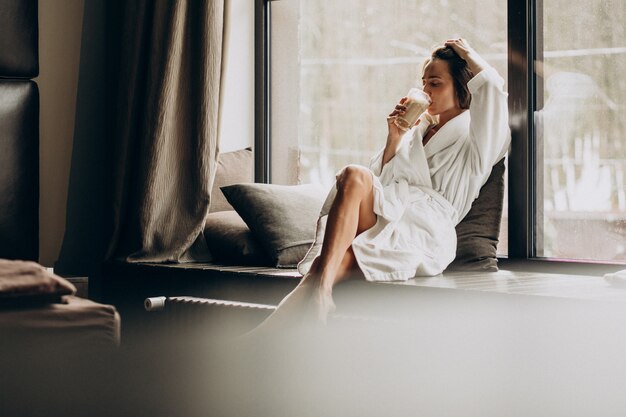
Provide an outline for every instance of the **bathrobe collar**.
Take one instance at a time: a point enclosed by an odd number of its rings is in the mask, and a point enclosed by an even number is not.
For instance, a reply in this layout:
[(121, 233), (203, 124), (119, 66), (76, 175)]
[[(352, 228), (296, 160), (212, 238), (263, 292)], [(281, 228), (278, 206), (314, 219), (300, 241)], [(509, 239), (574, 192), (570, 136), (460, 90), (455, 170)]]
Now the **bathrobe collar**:
[(463, 136), (467, 135), (469, 130), (470, 118), (469, 110), (465, 110), (460, 114), (450, 120), (439, 130), (431, 138), (424, 147), (426, 157), (429, 158), (438, 152), (452, 145)]

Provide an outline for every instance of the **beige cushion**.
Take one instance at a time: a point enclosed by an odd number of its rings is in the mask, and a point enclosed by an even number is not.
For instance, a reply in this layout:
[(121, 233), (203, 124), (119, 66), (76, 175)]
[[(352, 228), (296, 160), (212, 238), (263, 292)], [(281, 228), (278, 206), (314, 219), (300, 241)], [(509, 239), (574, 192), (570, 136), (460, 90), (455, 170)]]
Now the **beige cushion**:
[(209, 211), (210, 213), (229, 210), (234, 210), (225, 198), (220, 189), (223, 186), (240, 183), (249, 183), (254, 182), (254, 160), (251, 148), (244, 149), (231, 152), (223, 153), (218, 156), (218, 164), (216, 174), (211, 193), (211, 201)]

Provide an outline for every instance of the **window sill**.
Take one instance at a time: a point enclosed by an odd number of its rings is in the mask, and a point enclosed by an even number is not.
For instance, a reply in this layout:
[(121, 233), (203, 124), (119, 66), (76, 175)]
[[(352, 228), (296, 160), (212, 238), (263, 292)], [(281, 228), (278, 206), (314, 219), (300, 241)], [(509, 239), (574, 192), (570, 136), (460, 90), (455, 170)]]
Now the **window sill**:
[(434, 277), (417, 277), (404, 282), (385, 282), (385, 284), (437, 289), (458, 290), (483, 293), (496, 293), (512, 295), (525, 295), (599, 301), (626, 301), (626, 285), (616, 285), (605, 280), (602, 275), (587, 275), (525, 270), (514, 270), (503, 267), (497, 272), (450, 272)]
[(511, 271), (530, 272), (537, 272), (561, 274), (593, 276), (601, 277), (607, 273), (613, 273), (621, 270), (626, 269), (626, 264), (615, 264), (596, 262), (584, 262), (573, 260), (526, 259), (520, 259), (498, 258), (499, 265), (500, 269)]

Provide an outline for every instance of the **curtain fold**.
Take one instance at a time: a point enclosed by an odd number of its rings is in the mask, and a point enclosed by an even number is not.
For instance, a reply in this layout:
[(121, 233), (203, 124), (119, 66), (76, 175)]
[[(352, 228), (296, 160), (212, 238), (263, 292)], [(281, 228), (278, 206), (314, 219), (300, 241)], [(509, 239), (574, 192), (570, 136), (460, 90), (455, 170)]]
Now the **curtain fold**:
[(180, 262), (202, 259), (203, 228), (210, 201), (210, 192), (215, 172), (218, 152), (219, 112), (224, 49), (225, 0), (135, 0), (131, 2), (114, 1), (108, 4), (109, 21), (118, 21), (118, 34), (109, 48), (110, 68), (115, 72), (111, 85), (114, 93), (108, 103), (112, 123), (110, 139), (114, 148), (113, 175), (113, 229), (107, 257), (120, 258), (130, 262)]

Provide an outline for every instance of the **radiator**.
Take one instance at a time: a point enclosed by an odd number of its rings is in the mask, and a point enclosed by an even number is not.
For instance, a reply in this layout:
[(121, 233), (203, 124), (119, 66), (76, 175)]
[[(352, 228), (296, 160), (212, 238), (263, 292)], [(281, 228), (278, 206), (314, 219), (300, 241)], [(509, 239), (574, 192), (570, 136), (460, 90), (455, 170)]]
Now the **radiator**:
[(259, 324), (275, 310), (276, 306), (271, 305), (185, 296), (176, 296), (172, 297), (150, 297), (145, 300), (144, 306), (147, 311), (159, 316), (162, 330), (178, 336), (192, 336), (201, 337), (205, 334), (210, 334), (214, 337), (230, 337), (242, 334)]

